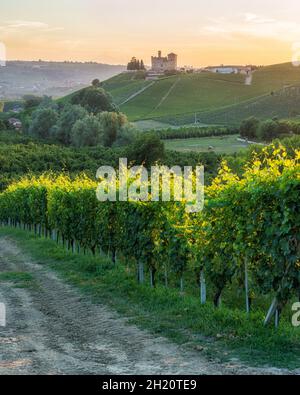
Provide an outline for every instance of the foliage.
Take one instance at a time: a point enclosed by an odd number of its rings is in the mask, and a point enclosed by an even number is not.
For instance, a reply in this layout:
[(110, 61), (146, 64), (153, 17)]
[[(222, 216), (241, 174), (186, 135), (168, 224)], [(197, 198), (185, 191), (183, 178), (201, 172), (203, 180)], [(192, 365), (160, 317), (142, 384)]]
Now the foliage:
[(43, 144), (32, 139), (28, 136), (20, 135), (14, 132), (8, 132), (6, 133), (0, 133), (0, 190), (3, 190), (13, 179), (18, 179), (28, 173), (39, 175), (44, 172), (51, 171), (58, 173), (65, 171), (72, 175), (80, 173), (84, 171), (92, 177), (95, 175), (98, 168), (103, 165), (117, 167), (119, 157), (124, 156), (123, 152), (116, 148), (114, 150), (102, 147), (81, 148), (75, 150), (71, 148), (47, 144)]
[(99, 79), (94, 79), (92, 82), (92, 86), (97, 88), (101, 87), (101, 83)]
[(0, 131), (2, 131), (6, 130), (6, 125), (3, 120), (0, 119)]
[(102, 112), (99, 116), (99, 121), (101, 126), (102, 132), (102, 142), (105, 147), (111, 147), (116, 141), (121, 130), (128, 122), (127, 118), (124, 114), (120, 113), (112, 112)]
[(300, 122), (296, 120), (278, 120), (276, 117), (271, 120), (260, 121), (254, 117), (252, 117), (242, 121), (240, 128), (240, 133), (243, 137), (250, 138), (254, 138), (266, 141), (271, 141), (276, 138), (282, 138), (286, 136), (296, 135), (300, 135)]
[(242, 121), (240, 128), (240, 133), (242, 137), (250, 138), (254, 138), (257, 137), (257, 133), (259, 125), (259, 120), (254, 117), (250, 117)]
[[(204, 271), (214, 288), (214, 303), (218, 306), (222, 291), (235, 279), (240, 279), (247, 261), (253, 294), (275, 294), (280, 312), (287, 302), (297, 295), (300, 285), (299, 265), (300, 249), (300, 214), (299, 203), (300, 181), (300, 151), (295, 151), (293, 157), (289, 158), (285, 148), (273, 146), (272, 152), (269, 148), (264, 149), (262, 160), (257, 155), (246, 167), (242, 178), (235, 175), (224, 161), (217, 176), (206, 190), (206, 199), (204, 211), (194, 214), (186, 214), (184, 203), (135, 201), (113, 203), (97, 201), (95, 191), (98, 184), (84, 175), (73, 180), (63, 175), (58, 177), (48, 176), (26, 178), (9, 186), (0, 196), (0, 221), (12, 223), (24, 223), (31, 226), (40, 225), (48, 232), (55, 229), (69, 245), (79, 244), (83, 248), (88, 248), (94, 253), (99, 248), (115, 256), (118, 249), (128, 260), (133, 259), (137, 262), (146, 264), (152, 273), (152, 282), (156, 272), (166, 271), (166, 262), (168, 268), (182, 276), (186, 270), (194, 270), (199, 278), (199, 270)], [(136, 187), (135, 178), (130, 178), (128, 186)]]
[(75, 93), (71, 98), (71, 104), (80, 105), (85, 108), (88, 112), (93, 114), (97, 114), (103, 111), (115, 111), (116, 109), (113, 103), (110, 95), (102, 88), (92, 86), (88, 87)]
[(60, 114), (60, 116), (55, 129), (54, 133), (56, 140), (66, 145), (71, 145), (71, 137), (72, 129), (76, 122), (85, 118), (88, 114), (86, 110), (82, 107), (78, 105), (68, 105), (63, 108)]
[(32, 116), (32, 120), (29, 129), (29, 134), (36, 137), (43, 139), (49, 139), (52, 133), (52, 129), (55, 125), (58, 119), (58, 112), (51, 108), (39, 108), (34, 112)]
[(24, 107), (25, 111), (31, 109), (35, 107), (37, 107), (42, 103), (43, 99), (43, 97), (32, 95), (27, 95), (23, 96), (24, 103)]
[(237, 134), (238, 130), (235, 128), (220, 127), (216, 127), (210, 126), (211, 127), (196, 126), (185, 126), (177, 128), (176, 129), (172, 128), (157, 130), (150, 131), (150, 132), (157, 133), (161, 139), (185, 139), (201, 137), (220, 136), (224, 136)]
[(133, 57), (129, 63), (128, 62), (127, 69), (128, 71), (132, 71), (145, 70), (145, 68), (143, 60), (139, 60), (135, 57)]
[(262, 140), (267, 141), (271, 141), (279, 135), (279, 126), (277, 121), (273, 120), (267, 120), (263, 122), (262, 122), (259, 127), (257, 133), (257, 137), (258, 137)]
[(133, 143), (139, 133), (133, 125), (129, 123), (127, 123), (118, 129), (116, 139), (113, 145), (113, 147), (119, 147), (128, 146)]
[(159, 138), (156, 134), (148, 133), (144, 133), (142, 134), (138, 134), (136, 138), (132, 144), (128, 147), (127, 152), (127, 156), (130, 161), (134, 161), (138, 165), (145, 164), (147, 167), (153, 164), (157, 161), (163, 159), (165, 154), (164, 144)]
[(71, 132), (71, 142), (75, 147), (96, 146), (101, 143), (102, 135), (102, 128), (100, 122), (96, 116), (90, 115), (86, 115), (83, 119), (79, 119), (74, 125)]

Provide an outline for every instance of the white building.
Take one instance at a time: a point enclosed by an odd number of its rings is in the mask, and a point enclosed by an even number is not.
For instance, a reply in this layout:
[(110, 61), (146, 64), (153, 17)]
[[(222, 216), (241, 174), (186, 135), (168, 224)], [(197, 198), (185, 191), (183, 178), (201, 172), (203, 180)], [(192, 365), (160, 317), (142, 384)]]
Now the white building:
[(173, 71), (177, 69), (177, 61), (178, 57), (176, 54), (172, 53), (168, 54), (167, 57), (162, 57), (162, 55), (161, 51), (158, 51), (158, 56), (156, 57), (152, 56), (151, 61), (152, 65), (151, 70), (153, 71), (162, 73), (168, 71)]
[(236, 66), (228, 65), (230, 66), (221, 65), (219, 66), (210, 66), (205, 68), (204, 70), (207, 71), (215, 73), (226, 74), (246, 74), (246, 75), (250, 74), (252, 70), (250, 66)]

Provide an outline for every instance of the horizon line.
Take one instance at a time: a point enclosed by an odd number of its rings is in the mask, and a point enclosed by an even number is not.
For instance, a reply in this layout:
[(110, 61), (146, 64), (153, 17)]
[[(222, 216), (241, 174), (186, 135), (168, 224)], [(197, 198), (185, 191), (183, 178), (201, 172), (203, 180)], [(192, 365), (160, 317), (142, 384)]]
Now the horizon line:
[[(6, 62), (22, 62), (53, 63), (73, 63), (90, 64), (94, 64), (101, 65), (126, 67), (126, 64), (118, 63), (108, 63), (99, 61), (87, 60), (59, 60), (37, 59), (32, 59), (28, 60), (20, 59), (7, 59)], [(244, 63), (221, 63), (218, 65), (212, 65), (210, 64), (198, 66), (189, 65), (181, 65), (177, 67), (183, 67), (204, 68), (207, 67), (218, 67), (222, 66), (226, 67), (228, 65), (234, 66), (249, 65), (260, 67), (266, 67), (270, 66), (283, 64), (292, 63), (291, 59), (289, 61), (283, 61), (285, 62), (262, 64), (252, 63), (254, 62), (242, 64)], [(144, 64), (148, 67), (151, 65)]]

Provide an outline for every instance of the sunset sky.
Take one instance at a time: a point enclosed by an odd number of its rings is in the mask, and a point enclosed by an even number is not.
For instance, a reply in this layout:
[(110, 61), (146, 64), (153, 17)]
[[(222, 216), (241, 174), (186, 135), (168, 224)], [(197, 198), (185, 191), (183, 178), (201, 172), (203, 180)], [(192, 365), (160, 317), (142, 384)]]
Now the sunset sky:
[(0, 25), (0, 42), (5, 43), (8, 59), (25, 59), (97, 61), (105, 63), (124, 64), (134, 55), (145, 60), (145, 64), (150, 64), (150, 57), (160, 49), (163, 53), (176, 52), (179, 56), (179, 64), (199, 66), (224, 63), (231, 64), (270, 64), (291, 61), (293, 52), (292, 46), (300, 48), (300, 0), (212, 0), (208, 1), (196, 0), (53, 0), (1, 0)]

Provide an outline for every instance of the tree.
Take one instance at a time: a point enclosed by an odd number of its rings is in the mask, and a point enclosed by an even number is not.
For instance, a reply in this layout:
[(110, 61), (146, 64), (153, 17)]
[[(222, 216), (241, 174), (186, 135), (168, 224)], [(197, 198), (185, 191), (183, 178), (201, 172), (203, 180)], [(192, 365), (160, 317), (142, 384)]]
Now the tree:
[(92, 82), (92, 86), (96, 88), (97, 88), (101, 87), (101, 83), (99, 79), (94, 79)]
[(82, 119), (78, 120), (74, 125), (71, 132), (71, 142), (76, 148), (87, 146), (95, 146), (100, 144), (101, 140), (102, 132), (101, 125), (99, 119), (95, 116), (91, 115), (87, 115)]
[(63, 110), (60, 115), (58, 123), (55, 129), (55, 136), (58, 141), (64, 144), (69, 145), (71, 144), (71, 135), (72, 129), (74, 125), (77, 121), (86, 117), (88, 113), (84, 108), (79, 105), (67, 105)]
[(50, 107), (56, 110), (57, 110), (58, 106), (56, 102), (55, 102), (51, 96), (44, 95), (40, 104), (39, 103), (39, 108), (45, 108)]
[(6, 126), (3, 120), (0, 119), (0, 131), (2, 131), (6, 129)]
[(145, 164), (145, 166), (150, 166), (159, 160), (163, 159), (165, 155), (165, 150), (164, 143), (160, 139), (158, 135), (154, 133), (140, 133), (135, 140), (127, 150), (128, 154), (128, 158), (133, 161), (138, 165)]
[(113, 146), (118, 147), (128, 146), (133, 143), (137, 136), (138, 132), (130, 123), (127, 123), (119, 129), (117, 133), (117, 137), (115, 142)]
[(43, 99), (43, 97), (41, 97), (33, 95), (25, 95), (24, 97), (23, 95), (24, 105), (24, 109), (27, 110), (32, 108), (37, 107), (42, 103)]
[(127, 66), (127, 70), (132, 71), (137, 70), (137, 59), (134, 57), (133, 56), (130, 62), (129, 62)]
[(251, 117), (242, 121), (241, 125), (240, 126), (240, 133), (242, 137), (250, 138), (254, 138), (257, 137), (257, 134), (260, 122), (257, 118), (253, 117)]
[(145, 70), (145, 68), (143, 60), (139, 61), (136, 57), (132, 57), (131, 61), (129, 62), (127, 66), (127, 70), (134, 71)]
[(269, 120), (267, 120), (262, 123), (261, 124), (258, 130), (258, 134), (259, 138), (263, 140), (270, 141), (277, 137), (280, 133), (280, 129), (279, 125), (277, 121)]
[(120, 113), (112, 112), (103, 112), (98, 116), (101, 126), (103, 135), (102, 137), (103, 141), (103, 145), (107, 147), (111, 147), (113, 145), (117, 138), (118, 133), (123, 126), (128, 122), (127, 118), (124, 114)]
[(36, 110), (32, 115), (32, 117), (29, 128), (29, 134), (36, 137), (44, 139), (48, 139), (52, 137), (53, 128), (56, 124), (58, 120), (58, 114), (54, 109), (50, 108), (42, 108)]
[(80, 91), (76, 93), (72, 96), (71, 103), (74, 104), (80, 105), (86, 109), (90, 113), (97, 114), (103, 111), (113, 111), (116, 109), (113, 103), (112, 98), (106, 91), (102, 88), (91, 86)]

